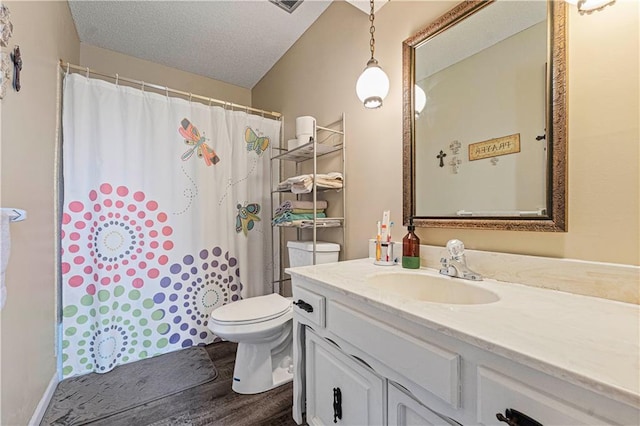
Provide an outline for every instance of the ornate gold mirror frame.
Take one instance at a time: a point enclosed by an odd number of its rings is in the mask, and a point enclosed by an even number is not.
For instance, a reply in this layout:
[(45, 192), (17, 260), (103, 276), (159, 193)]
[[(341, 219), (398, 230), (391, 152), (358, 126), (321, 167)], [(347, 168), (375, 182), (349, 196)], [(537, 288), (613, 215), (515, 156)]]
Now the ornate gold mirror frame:
[(415, 49), (421, 44), (490, 4), (495, 0), (468, 0), (461, 3), (434, 22), (403, 42), (403, 218), (405, 225), (409, 223), (409, 217), (413, 217), (415, 225), (422, 227), (487, 229), (558, 232), (567, 231), (566, 205), (567, 189), (567, 157), (566, 54), (566, 2), (548, 0), (548, 34), (549, 50), (547, 68), (547, 75), (552, 77), (547, 79), (546, 96), (547, 101), (546, 130), (548, 155), (547, 168), (547, 210), (545, 216), (524, 218), (520, 217), (471, 217), (467, 218), (416, 216), (415, 211), (415, 128), (414, 100), (415, 68)]

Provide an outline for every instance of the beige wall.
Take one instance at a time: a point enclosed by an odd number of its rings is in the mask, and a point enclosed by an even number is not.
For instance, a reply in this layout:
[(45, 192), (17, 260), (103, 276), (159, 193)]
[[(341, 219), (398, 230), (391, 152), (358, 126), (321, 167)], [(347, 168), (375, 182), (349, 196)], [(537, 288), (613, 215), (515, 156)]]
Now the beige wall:
[[(622, 0), (600, 12), (582, 16), (572, 6), (568, 6), (569, 104), (569, 231), (565, 233), (544, 233), (476, 230), (418, 229), (423, 243), (443, 246), (449, 238), (460, 238), (472, 249), (640, 265), (639, 243), (640, 222), (639, 133), (639, 58), (638, 1)], [(385, 209), (392, 209), (392, 221), (402, 223), (402, 139), (401, 42), (454, 6), (456, 2), (392, 1), (376, 14), (376, 57), (391, 79), (391, 90), (382, 109), (366, 111), (355, 96), (355, 82), (368, 58), (368, 20), (366, 15), (346, 3), (335, 2), (253, 89), (253, 106), (284, 112), (286, 119), (285, 139), (292, 137), (295, 117), (301, 115), (315, 115), (320, 123), (334, 120), (341, 111), (347, 114), (348, 150), (347, 187), (348, 244), (347, 257), (354, 258), (367, 256), (366, 240), (375, 234), (375, 224)]]
[(10, 46), (19, 45), (24, 63), (21, 76), (22, 88), (19, 93), (10, 88), (2, 103), (1, 164), (1, 183), (0, 206), (26, 209), (28, 220), (11, 225), (12, 247), (6, 278), (8, 296), (5, 307), (1, 313), (1, 387), (2, 425), (22, 425), (28, 422), (56, 370), (56, 361), (54, 349), (56, 315), (55, 311), (54, 198), (54, 156), (55, 152), (58, 66), (59, 57), (78, 62), (80, 46), (67, 2), (5, 2), (11, 11), (14, 31)]
[(80, 52), (80, 65), (91, 68), (103, 73), (115, 75), (117, 73), (121, 76), (136, 80), (140, 80), (153, 84), (164, 86), (199, 95), (247, 106), (251, 106), (251, 90), (245, 88), (162, 65), (84, 43), (81, 43)]

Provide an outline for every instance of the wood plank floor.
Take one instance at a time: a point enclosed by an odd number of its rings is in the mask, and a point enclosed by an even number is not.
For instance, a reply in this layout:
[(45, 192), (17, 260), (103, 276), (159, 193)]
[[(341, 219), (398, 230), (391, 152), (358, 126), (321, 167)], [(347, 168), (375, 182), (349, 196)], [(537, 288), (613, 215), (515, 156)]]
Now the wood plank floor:
[(100, 420), (87, 424), (105, 426), (175, 426), (225, 425), (242, 426), (264, 425), (277, 426), (292, 426), (296, 424), (291, 417), (292, 401), (292, 384), (283, 385), (273, 390), (255, 395), (242, 395), (234, 393), (231, 388), (236, 349), (237, 344), (228, 342), (210, 344), (206, 348), (218, 371), (218, 377), (213, 381)]

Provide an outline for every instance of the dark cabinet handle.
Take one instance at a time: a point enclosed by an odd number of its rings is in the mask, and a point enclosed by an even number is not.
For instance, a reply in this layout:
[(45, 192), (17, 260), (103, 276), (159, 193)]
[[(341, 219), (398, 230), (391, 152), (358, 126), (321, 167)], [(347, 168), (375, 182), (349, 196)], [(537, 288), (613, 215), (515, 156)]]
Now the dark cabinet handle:
[(334, 423), (338, 423), (337, 422), (338, 419), (342, 420), (342, 408), (341, 404), (342, 404), (341, 392), (340, 388), (333, 388), (333, 399), (334, 419)]
[(295, 301), (292, 303), (297, 306), (303, 310), (309, 313), (313, 312), (313, 306), (305, 302), (301, 299), (300, 298), (297, 302)]
[(500, 422), (504, 422), (511, 426), (543, 426), (543, 425), (530, 417), (514, 409), (505, 409), (505, 415), (497, 412), (496, 417)]

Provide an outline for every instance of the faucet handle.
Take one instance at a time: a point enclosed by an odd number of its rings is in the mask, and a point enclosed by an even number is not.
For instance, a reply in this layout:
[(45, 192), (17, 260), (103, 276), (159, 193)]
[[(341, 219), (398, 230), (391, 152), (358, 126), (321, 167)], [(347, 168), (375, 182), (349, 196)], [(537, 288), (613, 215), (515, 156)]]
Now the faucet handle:
[(469, 272), (465, 272), (463, 275), (463, 278), (474, 281), (481, 281), (483, 280), (483, 276), (480, 274), (470, 271)]
[(457, 239), (453, 239), (448, 241), (446, 247), (451, 256), (455, 258), (459, 258), (459, 257), (464, 255), (464, 252), (465, 248), (463, 242)]

